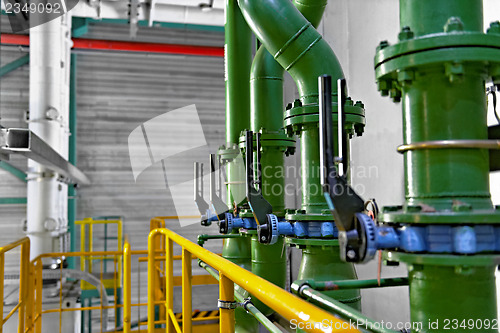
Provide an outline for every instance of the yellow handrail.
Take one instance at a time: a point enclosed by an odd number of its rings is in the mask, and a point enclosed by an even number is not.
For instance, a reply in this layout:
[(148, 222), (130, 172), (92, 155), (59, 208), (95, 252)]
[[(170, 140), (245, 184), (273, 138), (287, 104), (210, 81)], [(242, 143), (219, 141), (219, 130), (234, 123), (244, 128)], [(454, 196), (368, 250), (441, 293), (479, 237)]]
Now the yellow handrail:
[(124, 297), (123, 310), (123, 325), (124, 333), (130, 333), (131, 329), (131, 253), (130, 244), (127, 236), (125, 236), (124, 246), (123, 251), (123, 268), (124, 272), (123, 277), (123, 293)]
[[(25, 321), (32, 321), (31, 311), (26, 311), (27, 306), (31, 307), (32, 305), (28, 300), (31, 294), (27, 292), (33, 286), (31, 286), (29, 258), (30, 252), (30, 241), (28, 237), (23, 238), (18, 240), (3, 247), (0, 247), (0, 300), (1, 298), (0, 307), (0, 333), (2, 333), (4, 323), (18, 310), (18, 333), (24, 333)], [(19, 298), (18, 302), (5, 318), (3, 315), (4, 280), (5, 253), (19, 246), (21, 247), (20, 265), (19, 292)]]
[[(166, 299), (163, 300), (166, 308), (166, 321), (167, 333), (177, 331), (176, 322), (170, 318), (170, 314), (173, 310), (173, 246), (174, 242), (182, 247), (183, 253), (190, 253), (220, 272), (219, 288), (221, 301), (234, 301), (234, 283), (239, 285), (288, 320), (295, 320), (297, 324), (302, 324), (303, 327), (309, 327), (313, 323), (319, 323), (313, 326), (310, 332), (360, 332), (355, 329), (342, 327), (350, 327), (344, 321), (321, 309), (297, 297), (264, 279), (188, 240), (170, 230), (162, 228), (152, 230), (149, 235), (148, 242), (148, 333), (153, 333), (155, 329), (155, 291), (154, 287), (156, 282), (155, 264), (157, 236), (165, 236), (165, 289)], [(220, 332), (229, 333), (234, 332), (234, 310), (220, 309)], [(191, 292), (183, 289), (183, 305), (191, 296)], [(191, 331), (184, 329), (186, 327), (190, 328), (190, 324), (183, 320), (183, 333)], [(190, 257), (184, 256), (185, 261)], [(319, 325), (326, 322), (328, 325)]]

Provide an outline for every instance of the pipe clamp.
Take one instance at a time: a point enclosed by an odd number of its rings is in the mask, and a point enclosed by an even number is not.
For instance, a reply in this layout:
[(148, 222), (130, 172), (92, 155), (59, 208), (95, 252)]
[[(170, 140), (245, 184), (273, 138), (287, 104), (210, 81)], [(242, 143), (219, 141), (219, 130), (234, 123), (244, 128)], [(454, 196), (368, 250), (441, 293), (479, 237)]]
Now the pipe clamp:
[(218, 308), (223, 309), (230, 310), (235, 309), (238, 307), (239, 303), (235, 301), (224, 301), (219, 299), (218, 302)]

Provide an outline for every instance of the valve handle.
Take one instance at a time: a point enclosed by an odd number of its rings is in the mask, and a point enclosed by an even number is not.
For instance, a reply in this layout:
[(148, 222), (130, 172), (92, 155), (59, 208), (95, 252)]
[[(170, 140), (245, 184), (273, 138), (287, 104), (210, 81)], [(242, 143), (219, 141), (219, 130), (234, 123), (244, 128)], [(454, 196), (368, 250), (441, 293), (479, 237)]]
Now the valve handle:
[[(333, 158), (333, 144), (334, 140), (332, 126), (332, 93), (331, 76), (323, 75), (318, 78), (319, 89), (320, 139), (321, 182), (326, 199), (332, 211), (335, 223), (339, 232), (339, 242), (341, 253), (341, 259), (350, 262), (363, 262), (367, 256), (367, 225), (369, 217), (362, 213), (364, 209), (364, 201), (349, 185), (346, 178), (348, 162), (346, 156), (347, 148), (347, 134), (345, 130), (345, 114), (344, 109), (346, 89), (345, 79), (338, 79), (338, 148), (339, 154), (338, 158)], [(335, 160), (339, 162), (338, 166), (335, 165)]]
[(197, 207), (200, 213), (202, 225), (205, 225), (207, 220), (207, 211), (209, 207), (208, 203), (204, 200), (203, 195), (204, 191), (203, 186), (203, 163), (198, 162), (194, 162), (194, 180), (195, 178), (194, 187), (194, 200)]
[[(216, 178), (215, 174), (216, 168), (216, 159), (215, 154), (210, 154), (210, 195), (210, 201), (213, 209), (218, 218), (219, 221), (224, 218), (224, 213), (228, 212), (228, 207), (219, 196), (217, 193)], [(218, 170), (219, 186), (219, 193), (221, 193), (220, 186), (221, 181), (220, 176), (220, 170), (221, 166), (218, 164), (219, 172)]]
[[(246, 197), (258, 226), (267, 222), (267, 214), (272, 214), (272, 207), (267, 200), (263, 197), (261, 192), (262, 186), (261, 174), (259, 169), (260, 186), (258, 190), (255, 188), (253, 150), (253, 131), (246, 131), (246, 138), (245, 143), (246, 151), (245, 155), (246, 161)], [(260, 155), (257, 151), (257, 156), (258, 160), (257, 167), (260, 168)], [(257, 135), (257, 147), (260, 147), (260, 135)]]

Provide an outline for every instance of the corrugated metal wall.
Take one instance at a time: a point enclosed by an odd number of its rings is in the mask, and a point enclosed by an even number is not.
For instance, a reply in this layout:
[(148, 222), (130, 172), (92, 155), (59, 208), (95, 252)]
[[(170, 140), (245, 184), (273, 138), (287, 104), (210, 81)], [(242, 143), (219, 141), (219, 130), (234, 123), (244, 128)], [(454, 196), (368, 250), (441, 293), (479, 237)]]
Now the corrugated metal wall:
[[(78, 167), (88, 175), (92, 182), (91, 186), (83, 187), (78, 190), (78, 218), (100, 215), (120, 215), (124, 217), (124, 232), (130, 235), (133, 249), (146, 249), (150, 217), (176, 215), (170, 193), (164, 188), (152, 188), (135, 183), (129, 157), (128, 136), (134, 129), (150, 119), (169, 111), (192, 104), (196, 105), (210, 150), (214, 152), (224, 141), (224, 67), (222, 58), (173, 55), (142, 54), (136, 53), (84, 52), (77, 52), (77, 109), (78, 132), (77, 137)], [(29, 78), (28, 65), (1, 79), (0, 107), (2, 116), (2, 125), (6, 127), (27, 127), (23, 112), (28, 109)], [(137, 41), (217, 46), (223, 46), (223, 33), (211, 31), (195, 31), (180, 29), (140, 28)], [(0, 243), (5, 243), (23, 236), (21, 220), (25, 218), (26, 205), (0, 205)], [(170, 164), (169, 179), (173, 176), (187, 180), (192, 174), (192, 160), (208, 161), (207, 149), (195, 150)], [(88, 38), (128, 40), (128, 26), (113, 24), (91, 24)], [(0, 169), (0, 197), (26, 196), (25, 184)], [(167, 226), (193, 241), (199, 233), (216, 233), (215, 226), (210, 231), (198, 224), (181, 228), (177, 221), (173, 220)], [(16, 47), (1, 47), (1, 65), (6, 64), (22, 54)], [(198, 308), (215, 308), (216, 288), (210, 301), (205, 307), (203, 300)], [(26, 170), (26, 159), (15, 158), (13, 163)], [(145, 266), (141, 267), (143, 285), (142, 294), (144, 299), (146, 288)], [(211, 250), (220, 251), (220, 242), (214, 241), (206, 245)], [(102, 241), (102, 235), (97, 235), (97, 247)], [(137, 275), (137, 267), (134, 267), (133, 277)], [(184, 130), (189, 131), (189, 123)], [(185, 200), (193, 200), (191, 195)]]

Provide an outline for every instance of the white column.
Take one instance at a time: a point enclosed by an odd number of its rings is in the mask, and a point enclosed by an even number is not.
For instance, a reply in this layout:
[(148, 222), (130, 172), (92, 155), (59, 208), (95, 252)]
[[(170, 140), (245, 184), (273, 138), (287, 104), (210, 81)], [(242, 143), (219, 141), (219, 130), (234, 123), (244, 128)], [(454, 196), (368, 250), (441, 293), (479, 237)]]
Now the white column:
[[(71, 32), (71, 17), (67, 14), (48, 22), (30, 29), (30, 85), (29, 108), (29, 129), (39, 136), (64, 157), (68, 158), (68, 151), (69, 89)], [(67, 185), (58, 180), (59, 176), (36, 162), (28, 159), (27, 212), (27, 233), (31, 241), (31, 259), (42, 253), (61, 251), (67, 250), (60, 246), (62, 237), (67, 230)]]

